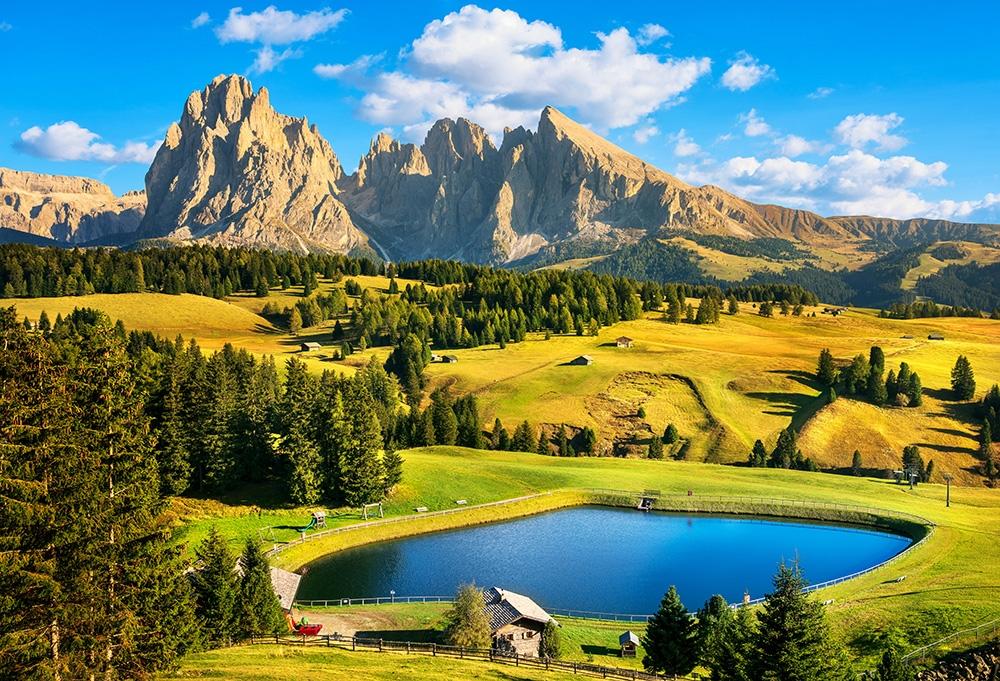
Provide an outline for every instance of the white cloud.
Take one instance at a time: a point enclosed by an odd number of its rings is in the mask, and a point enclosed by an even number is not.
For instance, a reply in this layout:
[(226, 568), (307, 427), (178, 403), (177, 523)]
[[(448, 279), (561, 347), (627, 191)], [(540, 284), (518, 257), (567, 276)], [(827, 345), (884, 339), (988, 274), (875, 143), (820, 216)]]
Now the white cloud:
[(646, 121), (633, 132), (633, 137), (638, 144), (645, 144), (654, 137), (660, 134), (660, 130), (651, 119), (646, 119)]
[(338, 78), (364, 91), (358, 114), (369, 122), (418, 130), (440, 116), (467, 116), (496, 133), (509, 125), (534, 125), (540, 109), (547, 105), (573, 109), (576, 116), (599, 130), (636, 125), (656, 110), (675, 104), (710, 68), (709, 58), (664, 58), (641, 51), (636, 38), (623, 28), (597, 34), (597, 48), (566, 47), (559, 27), (543, 21), (530, 21), (512, 10), (486, 10), (470, 4), (426, 25), (421, 35), (402, 51), (398, 68), (367, 74), (372, 58), (366, 64), (320, 64), (313, 70), (322, 77)]
[(772, 130), (769, 124), (752, 108), (748, 113), (740, 115), (739, 121), (744, 124), (744, 135), (751, 137), (758, 137), (772, 134)]
[(807, 95), (808, 98), (815, 100), (826, 98), (834, 92), (834, 89), (829, 87), (821, 86)]
[(266, 45), (257, 50), (255, 59), (249, 70), (252, 73), (264, 73), (272, 71), (275, 67), (287, 59), (301, 57), (301, 51), (293, 48), (287, 48), (280, 52), (275, 52), (270, 45)]
[(966, 201), (943, 200), (937, 203), (927, 215), (927, 217), (955, 220), (990, 222), (1000, 221), (1000, 193), (987, 193), (982, 200)]
[(34, 126), (24, 131), (15, 143), (16, 148), (28, 154), (55, 161), (98, 161), (110, 163), (125, 163), (130, 162), (146, 164), (151, 162), (160, 144), (152, 146), (142, 142), (127, 142), (120, 149), (111, 144), (100, 142), (100, 135), (80, 126), (75, 121), (66, 121), (53, 124), (44, 129)]
[(917, 193), (921, 188), (945, 186), (944, 174), (948, 166), (942, 162), (925, 163), (911, 156), (878, 157), (853, 148), (844, 154), (831, 156), (822, 165), (799, 161), (783, 156), (759, 160), (755, 157), (734, 157), (722, 162), (709, 160), (679, 168), (679, 174), (688, 181), (717, 184), (752, 200), (776, 203), (815, 210), (825, 214), (863, 214), (902, 218), (925, 216), (942, 216), (946, 210), (953, 215), (986, 207), (985, 200), (975, 208), (953, 202), (935, 202), (924, 199)]
[(348, 11), (344, 9), (333, 11), (328, 8), (299, 15), (291, 11), (282, 11), (271, 5), (262, 11), (245, 14), (240, 6), (231, 9), (224, 23), (215, 30), (221, 43), (237, 42), (261, 43), (267, 45), (282, 45), (309, 40), (336, 27), (345, 17)]
[(764, 80), (776, 78), (776, 74), (773, 68), (766, 64), (762, 64), (754, 57), (748, 53), (740, 52), (736, 58), (730, 61), (730, 65), (721, 78), (721, 82), (724, 87), (734, 91), (747, 91)]
[(676, 157), (689, 157), (699, 154), (701, 150), (700, 146), (687, 134), (685, 129), (681, 128), (677, 133), (673, 134), (670, 138), (674, 145), (673, 152)]
[(211, 19), (210, 15), (206, 12), (203, 11), (192, 20), (190, 25), (192, 29), (196, 29), (206, 25), (206, 24), (210, 23)]
[(808, 140), (798, 135), (790, 134), (777, 140), (778, 147), (782, 155), (793, 158), (808, 153), (818, 153), (827, 149), (821, 142)]
[[(348, 13), (346, 9), (334, 11), (328, 8), (302, 14), (279, 10), (273, 4), (261, 11), (244, 14), (240, 6), (231, 9), (224, 23), (214, 30), (219, 40), (223, 44), (234, 42), (256, 43), (260, 46), (254, 51), (255, 60), (247, 70), (251, 73), (265, 73), (271, 71), (284, 61), (302, 56), (301, 50), (289, 47), (279, 52), (272, 47), (308, 41), (333, 29), (341, 23)], [(208, 21), (208, 15), (202, 12), (191, 25), (200, 26)]]
[(648, 23), (639, 28), (636, 37), (636, 41), (639, 45), (646, 46), (658, 41), (671, 35), (666, 28), (659, 24), (653, 23)]
[(899, 149), (907, 143), (906, 138), (890, 132), (902, 124), (904, 119), (895, 112), (885, 115), (859, 114), (846, 116), (834, 129), (834, 135), (838, 142), (860, 150), (870, 143), (874, 143), (880, 151), (893, 151)]

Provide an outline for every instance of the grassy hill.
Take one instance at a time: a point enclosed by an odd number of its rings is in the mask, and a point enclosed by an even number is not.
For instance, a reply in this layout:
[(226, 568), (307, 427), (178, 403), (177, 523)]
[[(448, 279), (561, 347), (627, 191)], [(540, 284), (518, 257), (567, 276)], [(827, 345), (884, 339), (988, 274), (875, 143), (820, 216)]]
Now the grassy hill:
[[(431, 364), (427, 369), (431, 387), (451, 386), (457, 394), (475, 393), (484, 412), (485, 427), (499, 416), (509, 430), (525, 418), (535, 425), (593, 427), (600, 438), (599, 448), (608, 451), (619, 442), (639, 454), (654, 433), (661, 434), (668, 423), (677, 425), (683, 441), (673, 453), (690, 461), (742, 462), (756, 438), (770, 445), (790, 422), (800, 429), (801, 449), (823, 467), (847, 467), (856, 448), (862, 453), (865, 467), (894, 468), (905, 445), (918, 444), (939, 474), (952, 474), (959, 484), (980, 484), (974, 454), (978, 429), (970, 406), (950, 400), (950, 370), (959, 353), (968, 356), (976, 371), (980, 394), (1000, 379), (1000, 323), (991, 320), (948, 318), (905, 320), (880, 319), (872, 310), (854, 309), (835, 318), (808, 307), (802, 317), (761, 318), (751, 304), (742, 304), (738, 316), (723, 315), (719, 325), (668, 325), (657, 312), (601, 330), (597, 337), (565, 335), (544, 340), (541, 334), (530, 334), (526, 342), (451, 351), (460, 359), (456, 364)], [(389, 348), (374, 348), (334, 363), (329, 350), (299, 353), (299, 343), (314, 339), (330, 346), (332, 321), (292, 336), (258, 314), (267, 301), (286, 307), (302, 297), (295, 288), (261, 298), (239, 294), (221, 301), (194, 295), (128, 294), (14, 300), (20, 314), (36, 319), (40, 311), (65, 314), (77, 306), (96, 307), (131, 328), (149, 330), (170, 338), (178, 334), (193, 337), (206, 349), (216, 349), (228, 342), (260, 355), (273, 354), (281, 365), (292, 353), (304, 359), (313, 371), (332, 369), (349, 373), (373, 356), (385, 359)], [(926, 393), (922, 408), (876, 407), (864, 401), (842, 398), (827, 406), (812, 376), (820, 349), (828, 348), (843, 362), (877, 344), (885, 350), (887, 370), (906, 360), (921, 376)], [(364, 286), (386, 292), (389, 281), (383, 277), (355, 277)], [(584, 353), (595, 358), (592, 367), (566, 366), (565, 362)], [(622, 334), (635, 339), (634, 347), (620, 350), (612, 341)], [(945, 334), (943, 343), (926, 340), (931, 332)], [(335, 285), (324, 281), (323, 291)]]

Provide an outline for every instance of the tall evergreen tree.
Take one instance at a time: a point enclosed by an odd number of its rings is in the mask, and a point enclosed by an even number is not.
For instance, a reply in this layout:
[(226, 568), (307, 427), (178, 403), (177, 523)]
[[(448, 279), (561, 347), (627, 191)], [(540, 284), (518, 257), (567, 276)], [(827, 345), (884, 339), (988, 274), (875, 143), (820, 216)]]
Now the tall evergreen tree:
[(754, 444), (748, 459), (749, 465), (755, 467), (763, 467), (767, 465), (767, 460), (768, 458), (765, 446), (761, 440), (757, 439)]
[(971, 364), (966, 356), (960, 355), (957, 359), (951, 373), (951, 385), (957, 399), (962, 400), (971, 400), (975, 394), (976, 384), (973, 370)]
[[(699, 659), (702, 665), (714, 671), (721, 667), (723, 656), (727, 654), (725, 647), (725, 639), (732, 634), (733, 622), (735, 614), (721, 595), (713, 595), (697, 613), (697, 628), (699, 652)], [(718, 678), (718, 674), (713, 674), (713, 678)]]
[(194, 551), (201, 568), (191, 574), (196, 597), (198, 617), (207, 640), (215, 644), (225, 644), (231, 635), (232, 629), (238, 623), (237, 596), (239, 587), (234, 570), (236, 561), (225, 540), (216, 527), (212, 525), (207, 536)]
[(320, 498), (324, 485), (321, 454), (316, 443), (314, 417), (311, 405), (317, 390), (315, 381), (308, 373), (304, 363), (296, 358), (291, 358), (287, 361), (284, 391), (278, 409), (278, 458), (284, 463), (289, 499), (298, 504), (313, 504)]
[(178, 495), (184, 492), (188, 487), (192, 473), (184, 413), (183, 383), (185, 370), (184, 355), (180, 353), (168, 359), (164, 371), (164, 379), (159, 400), (159, 415), (156, 429), (158, 436), (156, 452), (162, 493), (169, 495)]
[(875, 364), (870, 364), (866, 387), (866, 393), (869, 399), (877, 406), (883, 406), (887, 401), (887, 391), (885, 383), (882, 377), (882, 373), (879, 369), (879, 365)]
[(909, 377), (907, 388), (906, 392), (909, 406), (913, 407), (922, 406), (922, 386), (920, 377), (916, 372), (912, 372)]
[(432, 396), (431, 410), (433, 418), (434, 430), (437, 444), (446, 445), (452, 445), (456, 444), (458, 433), (458, 421), (452, 406), (452, 401), (449, 394), (443, 390), (436, 390)]
[(797, 564), (789, 565), (782, 564), (773, 580), (774, 590), (768, 594), (757, 616), (758, 628), (755, 640), (754, 678), (764, 681), (824, 681), (836, 678), (837, 669), (832, 666), (835, 657), (831, 653), (830, 637), (822, 605), (812, 599), (801, 590), (807, 585)]
[(648, 671), (670, 675), (688, 675), (694, 668), (698, 659), (698, 637), (695, 622), (681, 601), (675, 587), (671, 586), (661, 601), (658, 611), (649, 619), (642, 641), (646, 654), (642, 661), (644, 666)]
[(672, 422), (666, 426), (662, 439), (664, 444), (672, 445), (679, 441), (679, 434), (676, 427)]
[(265, 634), (276, 634), (285, 632), (288, 628), (279, 600), (274, 591), (270, 575), (270, 567), (260, 547), (252, 537), (248, 537), (239, 561), (241, 570), (234, 611), (235, 619), (239, 634), (243, 638)]
[(820, 353), (818, 362), (817, 375), (817, 379), (823, 386), (831, 386), (835, 384), (837, 379), (837, 371), (831, 351), (825, 347)]
[(664, 456), (664, 447), (662, 439), (654, 436), (650, 441), (648, 448), (647, 456), (649, 459), (662, 460)]
[(726, 627), (724, 633), (720, 638), (719, 650), (713, 658), (705, 660), (710, 670), (712, 681), (758, 681), (753, 675), (755, 625), (755, 619), (750, 608), (740, 607)]
[(793, 428), (790, 426), (780, 432), (776, 445), (770, 456), (768, 462), (768, 466), (774, 468), (791, 468), (795, 465), (797, 458), (797, 452), (796, 435)]
[(385, 448), (382, 459), (384, 473), (383, 486), (383, 497), (388, 496), (392, 489), (402, 481), (403, 477), (403, 468), (404, 460), (392, 441)]
[(980, 431), (978, 453), (979, 457), (984, 461), (988, 459), (992, 458), (992, 431), (989, 419), (984, 417)]
[(344, 502), (349, 506), (357, 507), (367, 503), (373, 503), (382, 499), (385, 491), (385, 471), (380, 453), (383, 446), (380, 424), (369, 393), (363, 383), (355, 382), (345, 402), (345, 419), (348, 425), (346, 438), (341, 452), (339, 469), (340, 473), (339, 489)]
[(473, 584), (466, 584), (459, 587), (454, 604), (446, 615), (446, 622), (445, 637), (449, 645), (470, 648), (490, 648), (491, 634), (489, 620), (484, 609), (482, 592)]
[(526, 419), (516, 427), (512, 440), (512, 449), (516, 451), (533, 452), (537, 449), (537, 443), (534, 431)]

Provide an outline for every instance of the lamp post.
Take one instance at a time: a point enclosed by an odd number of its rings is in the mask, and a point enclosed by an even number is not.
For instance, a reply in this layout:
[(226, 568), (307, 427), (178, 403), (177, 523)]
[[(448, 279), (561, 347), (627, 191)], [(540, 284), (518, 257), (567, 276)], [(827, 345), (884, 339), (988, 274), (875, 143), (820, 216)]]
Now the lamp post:
[(949, 474), (945, 474), (944, 476), (946, 483), (946, 507), (950, 507), (950, 483), (953, 477)]
[(394, 604), (394, 598), (396, 593), (395, 590), (390, 590), (390, 593), (391, 603)]

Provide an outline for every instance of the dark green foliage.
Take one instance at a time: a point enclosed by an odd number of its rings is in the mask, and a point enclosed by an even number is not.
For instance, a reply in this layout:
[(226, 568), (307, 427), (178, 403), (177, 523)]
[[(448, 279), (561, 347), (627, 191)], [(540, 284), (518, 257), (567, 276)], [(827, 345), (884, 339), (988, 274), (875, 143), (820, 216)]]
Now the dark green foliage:
[(930, 276), (919, 279), (915, 288), (916, 293), (947, 305), (965, 308), (971, 314), (973, 310), (995, 310), (1000, 307), (1000, 263), (981, 265), (973, 263), (966, 265), (951, 265)]
[(903, 659), (903, 654), (898, 645), (890, 645), (883, 653), (878, 665), (875, 670), (872, 681), (916, 681), (916, 672), (908, 662)]
[(766, 596), (763, 605), (757, 614), (758, 628), (755, 638), (755, 652), (752, 677), (764, 681), (822, 681), (836, 679), (839, 671), (831, 643), (823, 606), (801, 591), (807, 585), (796, 563), (790, 566), (782, 564), (773, 580), (774, 590)]
[(516, 428), (512, 439), (511, 448), (516, 451), (531, 452), (536, 451), (538, 445), (535, 436), (534, 430), (526, 420), (519, 424)]
[(964, 355), (960, 355), (957, 359), (951, 373), (951, 381), (952, 389), (957, 399), (962, 400), (972, 400), (975, 394), (976, 385), (973, 370), (970, 362)]
[(906, 392), (909, 402), (909, 406), (914, 407), (921, 406), (922, 402), (922, 384), (919, 376), (915, 371), (910, 375)]
[(681, 281), (693, 283), (701, 283), (711, 281), (698, 265), (694, 252), (672, 243), (664, 243), (654, 238), (648, 238), (635, 244), (623, 246), (609, 256), (591, 266), (592, 271), (645, 280), (663, 282)]
[(498, 416), (495, 420), (490, 439), (490, 447), (495, 450), (503, 451), (507, 451), (511, 449), (511, 441), (510, 436), (507, 430), (503, 425)]
[(565, 457), (575, 456), (575, 452), (570, 444), (565, 424), (561, 424), (556, 437), (558, 453), (558, 456)]
[(198, 617), (207, 640), (218, 645), (225, 644), (233, 635), (232, 629), (237, 623), (237, 599), (239, 588), (234, 570), (236, 559), (229, 549), (226, 541), (213, 525), (208, 535), (195, 550), (200, 569), (192, 573), (192, 582), (196, 598)]
[(597, 437), (595, 431), (589, 426), (585, 426), (582, 430), (579, 436), (579, 451), (584, 454), (593, 454), (597, 443)]
[(475, 448), (482, 448), (484, 444), (479, 418), (479, 412), (476, 397), (470, 394), (455, 400), (453, 407), (457, 423), (456, 444), (466, 447)]
[(831, 386), (835, 384), (837, 380), (837, 371), (832, 354), (829, 349), (823, 349), (819, 356), (817, 372), (817, 379), (823, 386)]
[(642, 640), (646, 655), (643, 659), (643, 666), (649, 671), (673, 675), (688, 675), (694, 668), (698, 659), (698, 634), (695, 622), (681, 601), (675, 587), (671, 586), (661, 601), (658, 611), (649, 619)]
[(753, 674), (753, 668), (755, 628), (755, 619), (750, 608), (741, 607), (736, 612), (734, 617), (728, 623), (719, 639), (719, 649), (710, 657), (706, 657), (705, 662), (711, 672), (711, 681), (757, 681)]
[(269, 563), (254, 538), (247, 538), (240, 560), (242, 573), (239, 579), (236, 602), (234, 612), (237, 631), (243, 639), (253, 636), (284, 633), (288, 628), (279, 602), (272, 586)]
[(446, 390), (437, 390), (432, 396), (432, 404), (431, 409), (436, 440), (436, 444), (447, 445), (455, 445), (458, 434), (458, 421), (452, 406), (452, 399)]
[(859, 450), (855, 450), (852, 457), (852, 462), (851, 469), (853, 475), (857, 476), (861, 474), (862, 464), (862, 456)]
[(866, 394), (873, 404), (880, 406), (886, 405), (887, 400), (887, 389), (881, 373), (878, 369), (878, 365), (870, 365), (869, 370), (866, 387)]
[(473, 584), (467, 584), (459, 587), (454, 604), (446, 615), (447, 624), (445, 630), (445, 639), (449, 645), (470, 648), (489, 648), (491, 643), (491, 633), (487, 616), (483, 604), (483, 596), (479, 589)]
[(315, 423), (313, 416), (312, 403), (317, 391), (316, 381), (308, 373), (304, 363), (293, 357), (286, 362), (286, 375), (285, 388), (278, 409), (278, 440), (277, 453), (287, 472), (286, 480), (289, 497), (296, 504), (308, 504), (318, 502), (324, 487), (321, 453), (316, 443)]
[(851, 364), (842, 375), (845, 387), (845, 390), (848, 395), (857, 395), (865, 393), (867, 386), (870, 369), (868, 361), (864, 356), (859, 354), (854, 357)]
[(382, 459), (384, 472), (383, 489), (383, 496), (388, 496), (392, 489), (402, 481), (403, 477), (403, 466), (404, 460), (392, 442), (386, 446)]
[(875, 367), (877, 372), (881, 375), (885, 369), (885, 360), (884, 351), (878, 346), (873, 346), (870, 348), (869, 361), (869, 367)]
[(767, 465), (767, 459), (768, 457), (766, 449), (763, 443), (760, 439), (757, 439), (754, 444), (751, 452), (748, 458), (749, 465), (753, 467), (763, 467)]
[(759, 315), (763, 317), (773, 317), (773, 304), (769, 301), (763, 301), (760, 305), (758, 312)]
[(664, 458), (664, 446), (661, 438), (653, 437), (650, 441), (648, 448), (648, 453), (647, 455), (649, 459), (654, 459), (659, 460)]
[(344, 434), (340, 449), (338, 493), (347, 506), (356, 507), (381, 500), (385, 491), (385, 471), (380, 451), (383, 447), (382, 432), (372, 397), (364, 384), (355, 378), (344, 400), (345, 421)]
[(672, 445), (679, 441), (679, 434), (676, 427), (672, 422), (666, 426), (662, 439), (665, 444)]
[[(733, 634), (733, 629), (735, 614), (721, 595), (713, 595), (697, 613), (697, 632), (700, 664), (714, 671), (719, 670), (723, 665), (723, 660), (727, 653), (726, 646), (726, 639)], [(719, 674), (714, 674), (712, 678), (719, 678)]]
[(904, 448), (902, 458), (902, 463), (903, 469), (917, 473), (918, 481), (926, 481), (927, 477), (927, 473), (925, 468), (924, 461), (918, 447), (913, 444)]
[(989, 418), (982, 420), (978, 442), (979, 442), (978, 455), (984, 461), (992, 457), (992, 429)]
[(779, 434), (778, 440), (775, 447), (772, 451), (767, 463), (768, 467), (777, 468), (793, 468), (801, 457), (797, 449), (796, 436), (795, 431), (790, 427), (782, 430)]
[(553, 620), (549, 620), (545, 625), (542, 634), (542, 640), (540, 646), (540, 656), (544, 658), (557, 659), (561, 657), (562, 653), (562, 644), (560, 630), (558, 624)]

